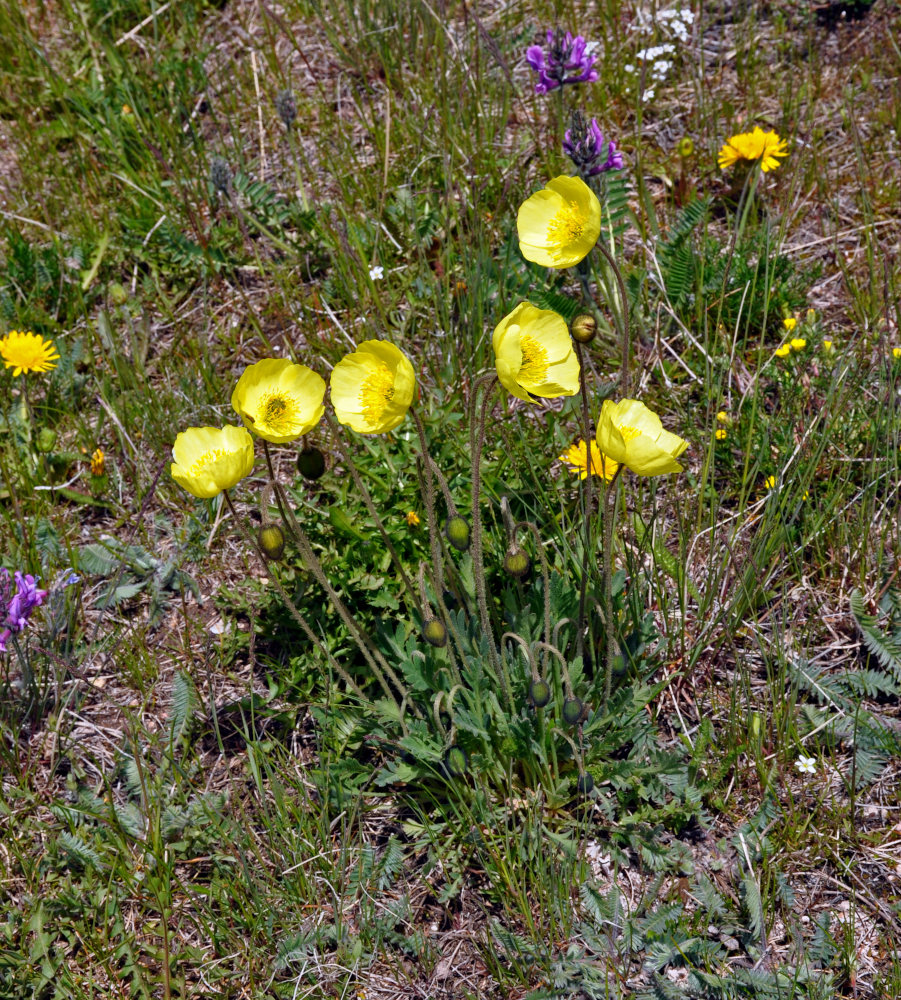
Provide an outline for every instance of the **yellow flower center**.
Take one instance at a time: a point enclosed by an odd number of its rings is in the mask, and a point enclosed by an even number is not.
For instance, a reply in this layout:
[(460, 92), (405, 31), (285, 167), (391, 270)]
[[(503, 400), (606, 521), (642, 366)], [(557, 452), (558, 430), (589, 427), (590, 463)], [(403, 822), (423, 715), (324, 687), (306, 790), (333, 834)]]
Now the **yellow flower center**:
[(205, 471), (208, 466), (225, 457), (229, 453), (223, 448), (218, 448), (207, 450), (188, 470), (188, 477), (200, 477)]
[(277, 391), (268, 391), (260, 398), (257, 408), (256, 422), (266, 431), (278, 435), (284, 435), (292, 433), (298, 422), (298, 406), (297, 401), (293, 396)]
[(552, 244), (566, 245), (577, 241), (582, 238), (585, 220), (577, 205), (572, 202), (565, 202), (563, 206), (552, 218), (548, 223), (547, 236), (547, 243)]
[(373, 367), (370, 373), (360, 386), (359, 395), (363, 417), (370, 426), (376, 426), (380, 421), (384, 411), (392, 399), (395, 393), (394, 382), (394, 376), (390, 368), (385, 363), (377, 362)]
[(520, 348), (522, 355), (522, 361), (517, 380), (521, 385), (540, 385), (545, 382), (549, 365), (547, 351), (535, 338), (527, 334), (523, 334), (520, 338)]

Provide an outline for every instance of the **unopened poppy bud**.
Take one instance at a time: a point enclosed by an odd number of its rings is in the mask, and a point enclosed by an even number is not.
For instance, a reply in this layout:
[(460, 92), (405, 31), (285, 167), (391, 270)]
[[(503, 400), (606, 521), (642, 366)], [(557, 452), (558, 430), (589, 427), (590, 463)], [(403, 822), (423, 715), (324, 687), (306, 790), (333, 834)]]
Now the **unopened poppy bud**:
[(424, 623), (423, 630), (423, 636), (427, 642), (433, 646), (440, 648), (445, 646), (447, 642), (447, 633), (446, 628), (442, 622), (436, 618), (431, 618)]
[(471, 531), (469, 523), (465, 518), (459, 515), (455, 515), (447, 519), (445, 526), (445, 533), (451, 545), (456, 549), (461, 552), (467, 551), (470, 545), (470, 539)]
[(279, 92), (275, 99), (275, 104), (276, 112), (286, 128), (290, 129), (297, 116), (297, 109), (295, 100), (293, 94), (288, 88)]
[(563, 702), (562, 715), (564, 721), (567, 725), (574, 726), (582, 721), (585, 710), (584, 702), (577, 698), (568, 698)]
[(549, 683), (543, 679), (539, 679), (531, 681), (529, 689), (529, 698), (532, 704), (537, 708), (543, 708), (549, 704), (551, 697), (551, 691)]
[(575, 317), (571, 325), (570, 330), (572, 338), (579, 343), (588, 344), (595, 338), (597, 331), (597, 322), (595, 318), (588, 314), (582, 314)]
[(468, 759), (464, 750), (459, 745), (452, 745), (446, 752), (444, 756), (444, 765), (447, 772), (451, 777), (459, 778), (464, 776), (468, 770)]
[(258, 543), (261, 549), (268, 559), (275, 561), (279, 560), (283, 555), (285, 546), (285, 538), (283, 530), (276, 524), (267, 524), (260, 528), (258, 534)]
[(122, 306), (128, 301), (128, 292), (122, 284), (118, 283), (111, 283), (108, 289), (110, 299), (115, 306)]
[(297, 467), (300, 474), (306, 479), (312, 481), (318, 480), (325, 473), (325, 458), (323, 453), (320, 449), (313, 447), (308, 447), (301, 450), (298, 456), (297, 463)]
[(48, 427), (44, 427), (39, 431), (36, 442), (37, 450), (42, 453), (47, 453), (53, 450), (57, 440), (57, 436), (54, 430)]
[(591, 774), (586, 772), (579, 775), (577, 782), (577, 790), (579, 794), (586, 795), (590, 793), (593, 790), (595, 782)]
[(530, 557), (522, 550), (517, 548), (509, 550), (504, 559), (504, 570), (516, 579), (521, 579), (528, 575), (531, 564)]
[(224, 158), (215, 155), (210, 162), (210, 181), (215, 191), (227, 194), (230, 186), (232, 177), (231, 170), (227, 162)]

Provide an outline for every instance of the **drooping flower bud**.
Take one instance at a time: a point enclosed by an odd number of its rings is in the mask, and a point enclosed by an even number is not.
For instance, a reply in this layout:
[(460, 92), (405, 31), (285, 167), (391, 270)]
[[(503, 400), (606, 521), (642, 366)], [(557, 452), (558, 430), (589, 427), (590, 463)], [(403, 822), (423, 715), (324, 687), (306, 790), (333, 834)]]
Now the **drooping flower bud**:
[(277, 114), (287, 129), (290, 129), (297, 116), (297, 109), (295, 100), (292, 92), (289, 88), (279, 92), (275, 99), (275, 106)]
[(521, 549), (517, 548), (511, 549), (506, 553), (503, 564), (506, 572), (516, 579), (523, 579), (528, 575), (531, 565), (531, 561), (528, 555)]
[(447, 642), (447, 630), (443, 623), (437, 618), (431, 618), (425, 621), (423, 628), (423, 636), (426, 641), (433, 646), (439, 648), (444, 647)]
[(579, 699), (574, 697), (565, 699), (562, 709), (562, 718), (567, 725), (574, 726), (580, 723), (583, 719), (585, 711), (585, 704)]
[(275, 524), (265, 524), (258, 530), (258, 545), (269, 560), (278, 561), (282, 557), (285, 547), (285, 537), (282, 528)]
[(464, 552), (468, 550), (470, 545), (471, 529), (468, 521), (460, 515), (455, 515), (447, 519), (445, 526), (445, 533), (451, 545), (460, 552)]
[(306, 479), (310, 481), (318, 480), (324, 474), (326, 466), (324, 454), (320, 449), (313, 447), (306, 447), (298, 453), (297, 466), (299, 473)]
[(577, 781), (577, 790), (580, 795), (588, 795), (593, 789), (595, 784), (594, 779), (590, 773), (586, 772), (580, 774)]
[(215, 191), (219, 192), (223, 194), (228, 194), (232, 176), (231, 170), (227, 162), (224, 158), (215, 155), (210, 162), (210, 181)]
[(529, 688), (529, 698), (532, 704), (537, 708), (543, 708), (549, 704), (551, 697), (551, 689), (549, 683), (543, 679), (538, 679), (531, 682)]
[(595, 338), (597, 331), (597, 322), (595, 318), (589, 314), (580, 314), (573, 319), (570, 328), (570, 332), (573, 339), (579, 343), (585, 344), (589, 343)]
[(455, 744), (446, 751), (444, 757), (444, 766), (449, 776), (456, 778), (462, 777), (468, 772), (468, 758), (465, 751), (459, 746)]

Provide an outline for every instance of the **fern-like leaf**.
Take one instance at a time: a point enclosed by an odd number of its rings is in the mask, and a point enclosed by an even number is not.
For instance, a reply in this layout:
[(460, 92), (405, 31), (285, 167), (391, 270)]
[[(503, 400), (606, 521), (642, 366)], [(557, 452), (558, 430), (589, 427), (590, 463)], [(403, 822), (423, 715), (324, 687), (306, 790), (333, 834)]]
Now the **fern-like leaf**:
[(883, 668), (891, 672), (895, 679), (901, 681), (901, 645), (896, 636), (886, 634), (880, 629), (877, 619), (866, 612), (863, 597), (859, 590), (854, 590), (850, 596), (851, 611), (867, 649)]

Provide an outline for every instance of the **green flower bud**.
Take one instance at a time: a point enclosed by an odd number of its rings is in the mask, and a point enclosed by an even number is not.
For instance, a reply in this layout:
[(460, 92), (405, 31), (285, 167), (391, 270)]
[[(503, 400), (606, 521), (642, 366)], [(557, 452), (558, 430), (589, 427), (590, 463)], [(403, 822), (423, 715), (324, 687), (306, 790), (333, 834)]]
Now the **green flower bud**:
[(567, 725), (574, 726), (582, 721), (585, 710), (584, 702), (577, 698), (567, 698), (564, 702), (562, 709), (562, 718)]
[(570, 328), (571, 336), (576, 342), (584, 344), (590, 343), (595, 338), (597, 331), (597, 322), (595, 318), (588, 314), (582, 314), (575, 317)]
[(306, 479), (310, 481), (318, 480), (324, 474), (326, 466), (324, 454), (320, 449), (313, 447), (306, 447), (299, 453), (297, 461), (297, 467), (300, 474)]
[(537, 708), (543, 708), (549, 704), (551, 697), (551, 691), (549, 683), (543, 679), (531, 681), (529, 688), (529, 698), (532, 704)]
[(108, 292), (111, 302), (116, 306), (122, 306), (128, 301), (128, 292), (122, 284), (118, 283), (111, 283), (108, 288)]
[(595, 783), (591, 774), (586, 772), (579, 775), (577, 782), (577, 792), (582, 795), (587, 795), (593, 790)]
[(455, 515), (447, 520), (444, 527), (445, 533), (451, 545), (456, 549), (461, 552), (467, 551), (470, 545), (470, 539), (471, 531), (469, 523), (465, 518), (459, 515)]
[(530, 557), (522, 550), (517, 548), (509, 550), (506, 555), (504, 561), (504, 570), (516, 579), (522, 579), (528, 575), (531, 565)]
[(48, 453), (53, 450), (57, 440), (57, 436), (54, 430), (48, 427), (42, 427), (38, 434), (36, 441), (36, 447), (39, 452), (44, 453)]
[(468, 759), (464, 750), (457, 745), (452, 745), (446, 752), (444, 756), (444, 767), (449, 776), (456, 778), (465, 776), (468, 770)]
[(268, 559), (276, 561), (282, 558), (285, 546), (285, 538), (283, 530), (277, 524), (268, 524), (261, 527), (258, 532), (258, 543), (261, 549)]
[(445, 646), (447, 642), (447, 631), (443, 623), (438, 618), (432, 618), (425, 621), (423, 628), (423, 636), (425, 640), (433, 646), (440, 648)]

